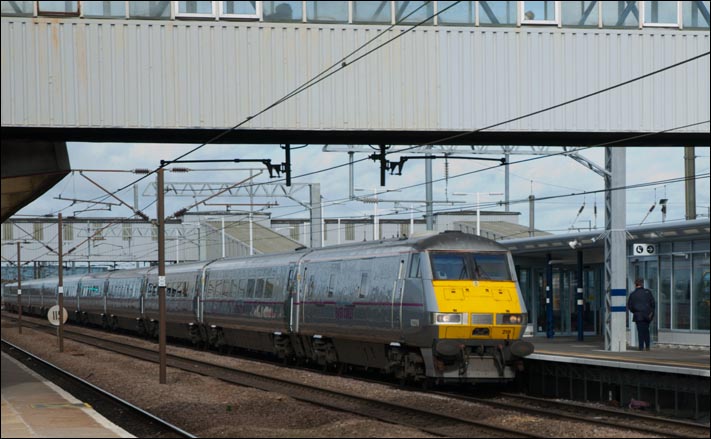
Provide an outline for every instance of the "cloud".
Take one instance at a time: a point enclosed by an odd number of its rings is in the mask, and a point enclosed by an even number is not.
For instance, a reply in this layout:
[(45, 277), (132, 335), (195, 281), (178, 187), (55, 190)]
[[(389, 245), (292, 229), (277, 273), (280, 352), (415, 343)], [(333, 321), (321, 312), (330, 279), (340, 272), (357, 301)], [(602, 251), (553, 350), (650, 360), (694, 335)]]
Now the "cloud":
[[(528, 195), (533, 194), (538, 199), (604, 189), (604, 179), (585, 166), (567, 157), (542, 157), (526, 155), (510, 155), (510, 210), (520, 212), (520, 224), (528, 224)], [(446, 167), (444, 159), (433, 160), (434, 199), (465, 201), (455, 206), (474, 210), (478, 191), (483, 210), (504, 210), (495, 203), (503, 199), (505, 190), (505, 168), (491, 161), (449, 159)], [(373, 205), (348, 200), (349, 170), (346, 166), (302, 177), (298, 176), (349, 163), (346, 153), (324, 153), (320, 144), (292, 150), (292, 170), (295, 183), (320, 183), (323, 199), (344, 203), (325, 206), (325, 215), (329, 217), (352, 217), (372, 214)], [(68, 148), (72, 169), (118, 169), (155, 168), (163, 160), (173, 159), (193, 149), (198, 145), (170, 144), (69, 143)], [(425, 201), (425, 160), (409, 160), (404, 167), (402, 176), (386, 174), (387, 186), (380, 188), (379, 164), (367, 158), (367, 154), (356, 154), (354, 167), (355, 187), (364, 189), (357, 196), (372, 196), (372, 189), (396, 191), (378, 196), (382, 200), (406, 200), (405, 209), (414, 201)], [(573, 196), (538, 202), (536, 208), (536, 228), (552, 231), (564, 231), (571, 227), (585, 227), (596, 224), (602, 228), (604, 224), (604, 193)], [(684, 151), (682, 147), (652, 148), (635, 147), (626, 149), (626, 184), (631, 185), (684, 177)], [(651, 205), (661, 198), (669, 198), (667, 221), (684, 218), (684, 182), (669, 184), (660, 184), (626, 191), (627, 205), (627, 225), (638, 225)], [(75, 172), (19, 213), (37, 215), (55, 213), (62, 208), (67, 216), (88, 206), (81, 203), (69, 206), (70, 202), (52, 199), (60, 194), (64, 197), (85, 199), (104, 198), (106, 194)], [(216, 163), (182, 164), (178, 166), (206, 170), (187, 173), (166, 173), (166, 181), (191, 182), (236, 182), (248, 176), (248, 171), (236, 172), (234, 168), (250, 168), (264, 170), (257, 182), (271, 182), (261, 163)], [(185, 158), (202, 160), (221, 159), (271, 159), (273, 163), (282, 163), (285, 152), (277, 145), (207, 145)], [(86, 174), (111, 191), (137, 180), (137, 174), (97, 172)], [(295, 216), (304, 218), (307, 214), (303, 208), (289, 199), (280, 198), (278, 207), (271, 209), (273, 217)], [(709, 203), (708, 179), (696, 181), (697, 213), (707, 215)], [(696, 147), (696, 174), (709, 171), (709, 147)], [(112, 207), (112, 211), (91, 211), (79, 215), (85, 216), (131, 216), (130, 211), (123, 207)], [(604, 148), (593, 148), (580, 154), (599, 166), (604, 168)], [(166, 199), (166, 211), (172, 212), (193, 203), (193, 198), (171, 198)], [(141, 196), (156, 179), (152, 176), (139, 182), (140, 206), (152, 204), (153, 198)], [(658, 206), (645, 222), (661, 222), (661, 215)], [(129, 188), (118, 196), (133, 205), (133, 191)], [(216, 202), (247, 203), (244, 199), (226, 198)], [(381, 212), (389, 211), (394, 204), (382, 202), (379, 207)], [(296, 193), (300, 200), (308, 201), (308, 191)], [(584, 202), (585, 208), (574, 225), (575, 216)], [(435, 210), (453, 208), (446, 205), (436, 205)], [(155, 216), (155, 207), (151, 205), (148, 215)], [(255, 199), (256, 204), (273, 200)], [(395, 161), (399, 155), (394, 154), (387, 159)], [(500, 154), (483, 157), (500, 159)], [(593, 213), (597, 204), (597, 218)]]

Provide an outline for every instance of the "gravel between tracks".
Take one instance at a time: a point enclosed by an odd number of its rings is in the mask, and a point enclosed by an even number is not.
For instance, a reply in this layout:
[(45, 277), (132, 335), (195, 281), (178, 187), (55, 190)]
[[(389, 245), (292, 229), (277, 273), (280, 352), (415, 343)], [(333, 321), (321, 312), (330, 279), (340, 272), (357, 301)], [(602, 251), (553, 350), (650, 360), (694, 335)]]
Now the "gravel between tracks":
[[(152, 364), (65, 340), (65, 353), (59, 354), (55, 336), (24, 327), (22, 336), (17, 333), (16, 324), (2, 318), (2, 337), (160, 417), (200, 437), (432, 437), (418, 430), (366, 419), (349, 414), (325, 409), (297, 401), (287, 396), (229, 384), (218, 380), (168, 368), (166, 385), (158, 384), (158, 365)], [(396, 389), (381, 385), (313, 372), (296, 370), (179, 347), (168, 346), (168, 353), (196, 358), (225, 366), (229, 366), (303, 382), (313, 383), (351, 393), (372, 396), (410, 406), (442, 411), (456, 416), (469, 417), (476, 411), (476, 419), (555, 437), (640, 437), (638, 432), (578, 424), (562, 420), (545, 420), (527, 415), (454, 400), (443, 397)], [(131, 343), (158, 350), (155, 343), (131, 338)], [(116, 339), (128, 339), (123, 336), (113, 334)]]

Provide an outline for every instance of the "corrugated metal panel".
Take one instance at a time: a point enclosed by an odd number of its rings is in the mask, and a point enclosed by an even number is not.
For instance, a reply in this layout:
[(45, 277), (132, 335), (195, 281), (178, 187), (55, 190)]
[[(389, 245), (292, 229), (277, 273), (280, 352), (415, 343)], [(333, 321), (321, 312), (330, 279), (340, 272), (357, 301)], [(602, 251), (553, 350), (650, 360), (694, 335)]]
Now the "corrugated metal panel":
[[(2, 126), (170, 128), (228, 128), (271, 104), (384, 29), (377, 26), (220, 22), (64, 19), (3, 17), (1, 34), (2, 60)], [(291, 100), (250, 121), (245, 128), (317, 130), (472, 130), (484, 127), (591, 92), (708, 51), (710, 32), (663, 29), (623, 30), (598, 29), (422, 27), (395, 41)], [(496, 131), (649, 132), (709, 119), (709, 58), (703, 59), (597, 97), (499, 127)], [(708, 132), (709, 124), (684, 130), (692, 132)], [(388, 32), (393, 37), (400, 29)]]

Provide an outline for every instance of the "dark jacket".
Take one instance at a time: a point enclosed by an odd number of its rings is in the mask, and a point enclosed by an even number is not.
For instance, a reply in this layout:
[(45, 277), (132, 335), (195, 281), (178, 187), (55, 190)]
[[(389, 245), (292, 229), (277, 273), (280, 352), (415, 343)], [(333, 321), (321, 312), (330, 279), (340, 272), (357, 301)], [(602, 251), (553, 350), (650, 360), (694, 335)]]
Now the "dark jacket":
[(627, 306), (628, 310), (633, 314), (633, 322), (651, 322), (656, 308), (655, 300), (650, 290), (639, 287), (631, 293), (628, 299)]

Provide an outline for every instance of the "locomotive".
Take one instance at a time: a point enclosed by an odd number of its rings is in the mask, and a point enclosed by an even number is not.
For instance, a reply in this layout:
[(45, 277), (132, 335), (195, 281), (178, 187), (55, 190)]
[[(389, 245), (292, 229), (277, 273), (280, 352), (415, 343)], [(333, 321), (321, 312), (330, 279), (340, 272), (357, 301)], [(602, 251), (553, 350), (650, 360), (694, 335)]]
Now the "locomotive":
[[(420, 382), (506, 382), (515, 378), (516, 371), (522, 368), (522, 358), (533, 352), (533, 345), (521, 339), (527, 323), (527, 311), (516, 279), (512, 256), (503, 246), (481, 237), (454, 231), (423, 236), (376, 241), (266, 255), (170, 265), (166, 267), (166, 335), (218, 348), (234, 347), (274, 354), (281, 359), (315, 363), (325, 368), (347, 365), (381, 370), (399, 379)], [(80, 324), (92, 324), (115, 330), (122, 329), (158, 337), (158, 271), (156, 267), (64, 277), (64, 304), (72, 320)], [(44, 314), (57, 300), (57, 278), (23, 281), (21, 294), (23, 313)], [(4, 285), (3, 298), (7, 310), (17, 311), (17, 283)]]

